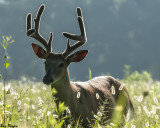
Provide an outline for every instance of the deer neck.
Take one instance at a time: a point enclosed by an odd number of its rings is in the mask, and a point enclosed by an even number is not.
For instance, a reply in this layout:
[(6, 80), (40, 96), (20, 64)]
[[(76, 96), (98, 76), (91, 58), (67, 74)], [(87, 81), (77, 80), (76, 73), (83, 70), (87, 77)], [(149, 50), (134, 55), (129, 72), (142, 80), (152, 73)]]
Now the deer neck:
[(57, 92), (55, 95), (56, 98), (58, 98), (58, 101), (65, 102), (67, 104), (69, 104), (69, 101), (70, 97), (74, 95), (74, 91), (73, 88), (74, 88), (70, 81), (69, 72), (67, 68), (65, 75), (64, 73), (64, 77), (60, 80), (55, 83), (54, 82), (51, 86), (51, 90), (53, 88), (55, 88)]

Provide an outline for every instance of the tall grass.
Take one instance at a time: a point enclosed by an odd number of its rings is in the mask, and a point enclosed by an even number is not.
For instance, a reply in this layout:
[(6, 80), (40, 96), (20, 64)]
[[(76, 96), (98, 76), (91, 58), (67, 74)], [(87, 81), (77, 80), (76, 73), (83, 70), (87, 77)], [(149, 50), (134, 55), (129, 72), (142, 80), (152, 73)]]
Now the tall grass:
[(4, 101), (3, 99), (4, 104), (3, 107), (4, 105), (3, 114), (3, 123), (5, 127), (6, 125), (6, 81), (7, 73), (7, 69), (10, 65), (10, 63), (8, 61), (10, 57), (8, 55), (8, 50), (7, 52), (8, 45), (9, 45), (15, 41), (11, 39), (13, 37), (9, 36), (5, 36), (7, 37), (3, 36), (3, 39), (2, 46), (4, 50), (5, 55), (4, 53), (4, 60), (5, 58), (4, 63), (4, 75), (2, 76), (1, 74), (1, 78), (3, 82), (3, 86), (4, 90), (3, 95), (4, 93), (4, 99), (3, 97)]
[[(70, 116), (70, 124), (65, 127), (70, 128), (74, 127), (79, 128), (82, 121), (79, 119), (76, 123), (71, 116), (68, 108), (62, 102), (57, 105), (55, 101), (58, 100), (53, 96), (57, 93), (54, 89), (51, 91), (49, 86), (43, 85), (43, 82), (37, 82), (33, 80), (22, 77), (18, 80), (6, 81), (7, 73), (7, 67), (9, 66), (7, 48), (9, 43), (5, 44), (5, 42), (2, 46), (4, 45), (5, 54), (4, 67), (5, 72), (6, 73), (2, 74), (0, 85), (0, 127), (13, 127), (17, 126), (21, 128), (61, 128), (64, 123), (66, 118)], [(125, 65), (124, 72), (124, 79), (120, 81), (126, 86), (129, 91), (130, 96), (133, 102), (135, 109), (135, 114), (132, 120), (128, 121), (125, 117), (125, 128), (159, 128), (160, 124), (160, 82), (152, 79), (151, 74), (145, 71), (141, 73), (137, 72), (130, 72), (130, 67)], [(103, 124), (103, 105), (102, 105), (99, 112), (95, 116), (94, 114), (95, 123), (89, 125), (93, 128), (114, 128), (118, 125), (114, 123), (108, 123), (107, 125), (100, 125), (100, 121)], [(4, 41), (13, 42), (11, 38), (5, 37)], [(65, 109), (68, 112), (66, 116), (59, 118), (64, 113)], [(89, 68), (89, 80), (93, 77), (90, 69)], [(98, 93), (95, 97), (99, 98)]]
[[(43, 85), (42, 82), (31, 81), (28, 79), (23, 77), (19, 80), (7, 82), (6, 87), (6, 124), (11, 125), (16, 125), (23, 128), (42, 127), (47, 128), (60, 128), (64, 123), (65, 117), (59, 118), (62, 113), (66, 110), (66, 106), (62, 103), (59, 104), (59, 107), (56, 106), (54, 95), (53, 94), (57, 93), (53, 89), (51, 93), (50, 87)], [(126, 121), (126, 126), (124, 127), (131, 128), (159, 128), (160, 124), (160, 96), (159, 92), (160, 92), (160, 81), (155, 81), (151, 78), (146, 81), (146, 79), (137, 81), (132, 81), (126, 78), (122, 80), (122, 81), (128, 89), (135, 108), (135, 114), (133, 120), (129, 121)], [(102, 128), (108, 127), (112, 128), (117, 126), (115, 125), (117, 124), (111, 123), (106, 126), (102, 126), (98, 123), (102, 120), (100, 115), (102, 114), (98, 113), (94, 116), (95, 118), (95, 124), (92, 124), (91, 127), (99, 128), (104, 127)], [(3, 109), (3, 95), (0, 95), (0, 120), (2, 125), (3, 121), (3, 115), (2, 117)], [(0, 86), (0, 94), (2, 94), (3, 90), (3, 84), (1, 81)], [(71, 119), (69, 127), (73, 127), (73, 121)], [(139, 73), (139, 77), (143, 76), (145, 79), (144, 73)], [(80, 122), (74, 122), (78, 125), (75, 127), (80, 127)], [(135, 75), (134, 73), (129, 75), (131, 78)], [(32, 85), (32, 88), (28, 87)]]

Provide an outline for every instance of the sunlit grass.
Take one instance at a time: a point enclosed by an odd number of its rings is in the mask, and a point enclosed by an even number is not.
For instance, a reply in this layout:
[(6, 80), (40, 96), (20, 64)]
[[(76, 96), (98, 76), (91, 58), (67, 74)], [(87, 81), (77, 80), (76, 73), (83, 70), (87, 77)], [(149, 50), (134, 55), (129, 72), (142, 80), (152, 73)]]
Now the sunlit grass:
[[(58, 116), (57, 114), (59, 110), (58, 109), (56, 113), (55, 106), (55, 98), (52, 96), (50, 88), (38, 82), (34, 82), (23, 78), (22, 80), (16, 81), (11, 81), (7, 83), (6, 88), (6, 105), (7, 123), (9, 124), (16, 125), (19, 127), (35, 127), (37, 126), (46, 127), (50, 126), (55, 127), (59, 125), (63, 124), (59, 118), (58, 120)], [(0, 124), (3, 124), (3, 114), (2, 116), (3, 110), (3, 104), (4, 106), (3, 99), (3, 95), (0, 95)], [(4, 88), (2, 83), (0, 83), (0, 94), (2, 94)], [(61, 109), (64, 105), (62, 103)], [(64, 110), (61, 111), (63, 112)]]
[[(65, 120), (59, 118), (60, 114), (67, 108), (61, 103), (61, 110), (55, 110), (55, 99), (51, 93), (50, 87), (45, 85), (41, 82), (30, 81), (29, 79), (23, 78), (21, 80), (6, 82), (6, 105), (7, 123), (10, 124), (25, 128), (34, 127), (61, 127)], [(151, 127), (158, 128), (160, 125), (160, 88), (160, 81), (154, 81), (151, 79), (148, 81), (144, 81), (142, 80), (138, 81), (134, 81), (124, 80), (122, 81), (128, 89), (135, 108), (135, 113), (134, 117), (132, 121), (126, 122), (126, 127), (138, 128), (143, 127), (141, 128)], [(3, 83), (0, 83), (0, 124), (3, 124), (3, 92), (4, 88), (3, 87)], [(98, 120), (101, 118), (102, 113), (100, 112), (95, 115), (95, 121), (97, 118), (97, 123), (91, 126), (101, 127)], [(114, 127), (115, 124), (112, 123), (105, 127)], [(72, 123), (68, 126), (72, 127)], [(78, 98), (81, 95), (77, 94)], [(148, 92), (148, 95), (144, 94)], [(99, 97), (97, 93), (97, 99)]]

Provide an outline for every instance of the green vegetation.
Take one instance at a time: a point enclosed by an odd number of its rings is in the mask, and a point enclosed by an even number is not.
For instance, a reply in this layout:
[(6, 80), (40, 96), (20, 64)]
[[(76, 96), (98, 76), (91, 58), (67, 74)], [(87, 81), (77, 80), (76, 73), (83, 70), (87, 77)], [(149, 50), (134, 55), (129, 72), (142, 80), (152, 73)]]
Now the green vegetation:
[[(51, 93), (50, 87), (46, 86), (41, 82), (30, 81), (29, 79), (23, 78), (20, 80), (7, 82), (6, 85), (6, 124), (10, 124), (25, 128), (36, 127), (49, 127), (60, 128), (64, 122), (64, 118), (60, 119), (59, 117), (63, 112), (66, 108), (62, 102), (59, 106), (59, 109), (57, 109), (55, 102), (56, 99), (52, 96), (52, 92), (57, 93), (53, 90)], [(160, 126), (160, 122), (159, 118), (160, 114), (160, 94), (159, 96), (160, 88), (160, 82), (152, 80), (152, 77), (148, 78), (149, 73), (145, 72), (139, 73), (132, 72), (126, 79), (123, 79), (122, 81), (128, 89), (135, 108), (134, 120), (130, 121), (126, 121), (127, 127), (138, 128), (144, 128), (148, 127), (157, 128)], [(3, 98), (3, 83), (0, 83), (0, 124), (3, 124), (3, 107), (4, 103)], [(141, 77), (146, 79), (133, 80), (127, 78), (136, 78), (138, 78), (137, 73)], [(116, 125), (111, 123), (108, 127), (113, 127)], [(99, 128), (101, 128), (97, 121), (96, 123)], [(146, 78), (147, 75), (147, 80)]]
[[(7, 48), (8, 44), (12, 43), (11, 37), (5, 37), (2, 45), (5, 51), (5, 59), (4, 63), (5, 75), (1, 74), (0, 91), (0, 127), (10, 127), (17, 126), (21, 128), (60, 128), (64, 123), (66, 117), (70, 116), (70, 111), (63, 103), (59, 103), (57, 108), (56, 100), (54, 96), (57, 92), (54, 89), (51, 91), (49, 86), (43, 85), (43, 83), (28, 79), (23, 77), (19, 80), (14, 80), (6, 82), (7, 70), (6, 70), (9, 65), (8, 59)], [(130, 72), (130, 66), (124, 66), (124, 79), (120, 81), (126, 86), (129, 91), (130, 96), (133, 102), (135, 109), (135, 114), (132, 120), (128, 121), (126, 116), (125, 119), (125, 123), (127, 128), (159, 128), (160, 124), (160, 93), (159, 95), (160, 89), (160, 82), (152, 79), (152, 75), (144, 70), (141, 74), (137, 71), (133, 72)], [(95, 119), (95, 124), (92, 125), (92, 127), (99, 128), (105, 127), (110, 128), (116, 128), (116, 124), (110, 123), (106, 126), (102, 126), (98, 123), (104, 119), (101, 119), (103, 113), (97, 113), (97, 115), (94, 115)], [(71, 117), (70, 123), (71, 124), (67, 126), (68, 128), (72, 127), (72, 124), (75, 123), (77, 128), (80, 127), (80, 120), (74, 123)], [(59, 116), (65, 111), (63, 110), (67, 110), (68, 115), (61, 118)], [(91, 74), (92, 74), (89, 68), (89, 79), (93, 78)], [(95, 96), (98, 98), (98, 95)]]

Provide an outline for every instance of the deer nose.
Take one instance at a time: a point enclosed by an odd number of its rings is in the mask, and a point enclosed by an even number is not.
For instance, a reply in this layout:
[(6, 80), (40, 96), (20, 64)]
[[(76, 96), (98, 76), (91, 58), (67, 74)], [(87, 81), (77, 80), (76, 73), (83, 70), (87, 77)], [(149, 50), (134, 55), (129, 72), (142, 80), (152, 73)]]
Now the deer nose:
[(45, 76), (43, 79), (43, 83), (47, 85), (48, 85), (54, 82), (53, 78), (52, 78)]

